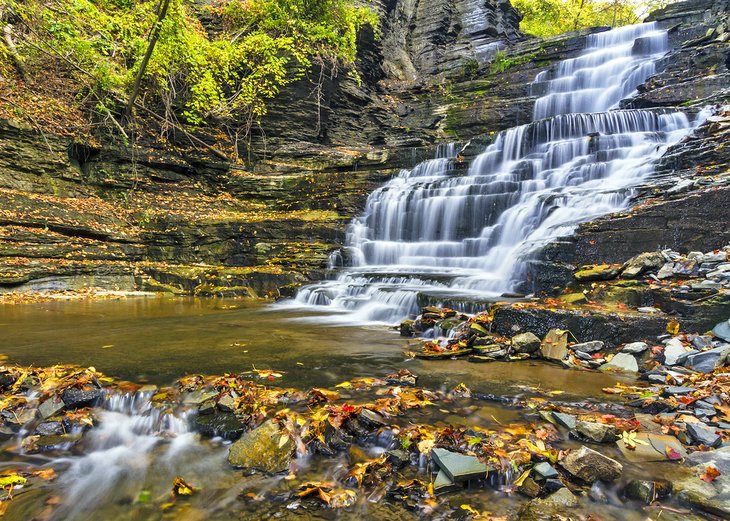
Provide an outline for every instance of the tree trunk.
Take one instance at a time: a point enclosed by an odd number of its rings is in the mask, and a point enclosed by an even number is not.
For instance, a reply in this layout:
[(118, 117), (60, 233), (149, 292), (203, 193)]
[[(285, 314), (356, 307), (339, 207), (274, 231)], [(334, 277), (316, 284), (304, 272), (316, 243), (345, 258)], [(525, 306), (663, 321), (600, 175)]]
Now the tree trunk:
[(157, 20), (151, 32), (148, 47), (139, 68), (125, 112), (125, 118), (128, 118), (131, 114), (140, 90), (142, 80), (153, 51), (158, 39), (162, 23), (166, 15), (171, 0), (160, 0), (162, 1)]

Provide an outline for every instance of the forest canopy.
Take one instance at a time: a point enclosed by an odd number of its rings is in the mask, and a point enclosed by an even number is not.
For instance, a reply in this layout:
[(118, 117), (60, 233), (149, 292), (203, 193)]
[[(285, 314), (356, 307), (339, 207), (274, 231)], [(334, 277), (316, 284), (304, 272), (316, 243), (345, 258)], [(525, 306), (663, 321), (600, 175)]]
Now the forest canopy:
[(87, 104), (91, 101), (97, 114), (119, 116), (127, 103), (132, 110), (140, 105), (162, 111), (166, 120), (198, 125), (208, 121), (236, 126), (232, 132), (247, 133), (253, 123), (267, 112), (267, 100), (276, 96), (283, 87), (309, 71), (315, 61), (328, 64), (332, 68), (351, 65), (355, 61), (357, 32), (367, 23), (377, 29), (377, 15), (367, 7), (356, 6), (349, 0), (209, 0), (204, 2), (188, 0), (0, 0), (3, 25), (9, 24), (12, 44), (2, 47), (3, 63), (13, 62), (21, 74), (27, 69), (36, 76), (51, 67), (55, 76), (69, 75), (84, 86), (79, 95)]
[(524, 15), (520, 27), (523, 32), (538, 37), (547, 37), (575, 30), (597, 26), (605, 26), (616, 27), (640, 22), (653, 10), (664, 6), (672, 0), (511, 0), (512, 4)]

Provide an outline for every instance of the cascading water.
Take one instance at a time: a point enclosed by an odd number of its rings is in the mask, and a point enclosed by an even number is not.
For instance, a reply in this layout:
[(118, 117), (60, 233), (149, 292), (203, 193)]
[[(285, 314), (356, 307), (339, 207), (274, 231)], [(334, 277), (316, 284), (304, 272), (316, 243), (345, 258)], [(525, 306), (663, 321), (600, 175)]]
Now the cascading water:
[(332, 319), (351, 322), (392, 322), (418, 310), (423, 303), (457, 303), (492, 298), (511, 290), (524, 276), (527, 259), (552, 239), (572, 233), (579, 223), (626, 208), (636, 185), (652, 173), (654, 161), (700, 123), (700, 116), (692, 123), (684, 113), (671, 110), (615, 110), (621, 100), (635, 93), (635, 87), (655, 72), (655, 62), (668, 51), (667, 33), (653, 24), (640, 24), (588, 36), (587, 49), (578, 57), (561, 62), (552, 70), (540, 73), (532, 85), (533, 94), (544, 94), (536, 100), (532, 123), (504, 131), (474, 160), (465, 176), (457, 167), (455, 145), (439, 147), (436, 158), (401, 173), (369, 196), (364, 213), (350, 224), (346, 240), (351, 265), (334, 280), (303, 287), (291, 304), (349, 313)]

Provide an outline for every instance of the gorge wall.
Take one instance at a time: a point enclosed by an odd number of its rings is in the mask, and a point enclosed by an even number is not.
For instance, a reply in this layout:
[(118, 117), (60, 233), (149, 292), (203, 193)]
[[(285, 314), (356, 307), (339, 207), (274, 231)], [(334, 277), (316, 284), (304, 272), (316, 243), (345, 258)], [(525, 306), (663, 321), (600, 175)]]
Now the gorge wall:
[[(152, 143), (133, 150), (120, 145), (87, 143), (38, 129), (31, 122), (7, 120), (0, 125), (0, 290), (95, 285), (109, 287), (153, 289), (180, 293), (277, 296), (322, 275), (328, 255), (342, 244), (346, 222), (360, 211), (368, 192), (398, 171), (432, 155), (437, 141), (471, 142), (464, 150), (466, 160), (488, 142), (492, 133), (530, 120), (534, 96), (528, 85), (539, 72), (582, 50), (587, 31), (541, 40), (523, 37), (518, 30), (520, 16), (506, 0), (379, 0), (375, 2), (383, 23), (380, 38), (363, 30), (358, 63), (360, 82), (344, 72), (316, 71), (284, 91), (257, 132), (243, 166), (206, 158), (204, 152)], [(611, 216), (582, 226), (576, 235), (547, 248), (530, 280), (534, 289), (547, 290), (562, 283), (577, 264), (611, 260), (658, 246), (705, 249), (730, 243), (726, 224), (730, 221), (727, 154), (722, 149), (728, 130), (727, 118), (719, 117), (665, 156), (657, 176), (640, 190), (639, 205), (626, 215)], [(673, 51), (664, 61), (661, 72), (640, 87), (641, 94), (629, 103), (640, 107), (697, 106), (728, 103), (728, 2), (704, 0), (676, 4), (653, 16), (671, 30)]]

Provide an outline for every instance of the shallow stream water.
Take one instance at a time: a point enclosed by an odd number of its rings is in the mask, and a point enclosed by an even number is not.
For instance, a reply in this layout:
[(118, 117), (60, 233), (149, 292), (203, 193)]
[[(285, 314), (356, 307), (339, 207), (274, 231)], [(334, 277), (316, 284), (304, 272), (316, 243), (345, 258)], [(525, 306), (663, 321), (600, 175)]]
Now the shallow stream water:
[[(321, 325), (312, 320), (301, 321), (302, 313), (288, 312), (258, 303), (235, 300), (152, 297), (93, 302), (81, 301), (43, 303), (0, 307), (0, 351), (11, 363), (44, 366), (60, 363), (91, 365), (112, 376), (164, 385), (187, 373), (218, 374), (258, 369), (276, 369), (284, 374), (274, 385), (303, 388), (331, 386), (354, 377), (380, 377), (404, 367), (420, 376), (419, 386), (446, 389), (463, 382), (475, 392), (508, 397), (553, 396), (562, 401), (607, 401), (600, 388), (614, 384), (617, 378), (599, 373), (571, 370), (540, 362), (473, 364), (463, 361), (426, 361), (407, 359), (403, 353), (408, 341), (389, 328)], [(142, 397), (107, 400), (100, 424), (74, 449), (25, 456), (18, 448), (18, 438), (6, 440), (0, 460), (0, 470), (32, 465), (56, 468), (58, 479), (40, 487), (17, 492), (4, 519), (17, 520), (99, 520), (330, 519), (414, 519), (418, 514), (397, 503), (386, 502), (376, 493), (344, 511), (313, 509), (289, 494), (304, 482), (342, 478), (347, 466), (363, 455), (372, 457), (385, 449), (388, 440), (331, 458), (309, 457), (297, 462), (301, 469), (296, 480), (289, 483), (280, 476), (244, 475), (226, 463), (227, 442), (202, 438), (188, 429), (184, 415), (162, 426), (149, 417), (149, 406)], [(535, 420), (535, 416), (493, 400), (459, 400), (411, 413), (402, 422), (483, 426), (491, 429), (500, 424)], [(503, 493), (496, 485), (451, 494), (430, 518), (444, 519), (463, 503), (500, 515), (511, 515), (527, 500), (519, 495)], [(615, 499), (605, 506), (582, 500), (586, 511), (601, 513), (602, 519), (646, 519), (646, 514)], [(169, 495), (171, 481), (179, 474), (201, 489), (191, 498), (167, 510), (159, 509), (160, 499)], [(626, 475), (662, 475), (677, 469), (668, 466), (659, 468), (627, 468)], [(43, 505), (57, 495), (63, 506), (51, 508)], [(153, 499), (149, 502), (139, 502), (142, 492)], [(267, 494), (267, 501), (245, 499)], [(426, 468), (411, 471), (422, 478)]]

